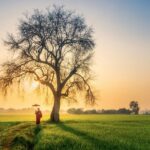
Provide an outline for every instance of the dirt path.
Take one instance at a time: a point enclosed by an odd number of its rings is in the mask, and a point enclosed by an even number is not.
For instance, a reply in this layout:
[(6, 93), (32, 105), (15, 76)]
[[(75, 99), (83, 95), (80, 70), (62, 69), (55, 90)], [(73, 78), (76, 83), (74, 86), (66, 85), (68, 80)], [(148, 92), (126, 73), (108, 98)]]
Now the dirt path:
[(35, 125), (32, 123), (21, 123), (19, 124), (18, 124), (14, 126), (10, 127), (7, 129), (1, 132), (1, 139), (0, 143), (2, 144), (2, 149), (5, 150), (11, 150), (12, 147), (16, 144), (21, 144), (25, 147), (29, 146), (28, 145), (28, 144), (32, 144), (33, 142), (33, 140), (35, 136)]

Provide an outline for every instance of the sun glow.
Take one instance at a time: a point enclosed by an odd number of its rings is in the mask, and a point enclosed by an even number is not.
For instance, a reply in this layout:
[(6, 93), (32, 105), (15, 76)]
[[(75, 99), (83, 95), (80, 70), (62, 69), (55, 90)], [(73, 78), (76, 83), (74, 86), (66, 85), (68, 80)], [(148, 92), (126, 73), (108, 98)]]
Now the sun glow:
[(39, 85), (40, 84), (36, 81), (28, 82), (30, 81), (24, 83), (24, 89), (29, 92), (31, 92), (36, 89)]
[(38, 87), (39, 85), (40, 84), (36, 81), (33, 81), (31, 84), (31, 88), (34, 89)]

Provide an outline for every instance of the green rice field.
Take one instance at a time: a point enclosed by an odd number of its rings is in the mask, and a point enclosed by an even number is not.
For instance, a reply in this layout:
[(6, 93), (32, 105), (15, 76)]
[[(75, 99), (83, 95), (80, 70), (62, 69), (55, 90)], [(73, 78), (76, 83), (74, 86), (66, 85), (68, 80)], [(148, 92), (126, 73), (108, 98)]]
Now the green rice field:
[(57, 124), (51, 123), (48, 121), (49, 115), (43, 115), (41, 126), (36, 126), (34, 120), (35, 115), (8, 115), (4, 114), (0, 116), (0, 150), (150, 150), (150, 116), (146, 115), (61, 115), (61, 122)]

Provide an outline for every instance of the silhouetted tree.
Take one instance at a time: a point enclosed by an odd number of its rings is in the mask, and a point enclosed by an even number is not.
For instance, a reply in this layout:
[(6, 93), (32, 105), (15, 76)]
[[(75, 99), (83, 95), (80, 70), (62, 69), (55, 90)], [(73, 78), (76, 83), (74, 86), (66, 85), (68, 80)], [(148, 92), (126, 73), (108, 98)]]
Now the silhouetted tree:
[(132, 113), (137, 114), (139, 114), (139, 105), (137, 101), (131, 101), (129, 105)]
[(86, 102), (92, 104), (94, 103), (94, 96), (90, 86), (89, 82), (91, 78), (90, 71), (90, 61), (92, 57), (93, 53), (94, 43), (92, 35), (93, 33), (92, 29), (86, 25), (84, 18), (81, 17), (70, 11), (66, 10), (62, 7), (55, 7), (54, 5), (53, 11), (49, 10), (45, 13), (35, 10), (34, 14), (30, 16), (26, 16), (25, 19), (20, 22), (18, 35), (16, 36), (10, 34), (5, 44), (9, 46), (10, 50), (15, 52), (17, 54), (17, 58), (11, 61), (7, 62), (2, 65), (3, 73), (1, 71), (0, 84), (5, 91), (11, 84), (16, 82), (20, 83), (28, 77), (32, 78), (32, 77), (43, 85), (47, 86), (51, 91), (53, 95), (54, 99), (54, 103), (53, 108), (51, 114), (51, 121), (59, 122), (59, 118), (60, 102), (62, 97), (67, 98), (74, 97), (77, 90), (82, 90), (86, 91)]

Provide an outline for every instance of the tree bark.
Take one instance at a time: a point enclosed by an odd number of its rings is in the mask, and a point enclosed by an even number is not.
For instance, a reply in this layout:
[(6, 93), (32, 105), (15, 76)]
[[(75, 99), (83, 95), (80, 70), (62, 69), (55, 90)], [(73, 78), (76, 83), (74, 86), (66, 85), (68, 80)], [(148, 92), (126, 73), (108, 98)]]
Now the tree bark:
[(50, 117), (51, 122), (59, 122), (60, 120), (59, 116), (60, 106), (60, 97), (56, 96), (55, 95), (54, 102), (54, 103)]

